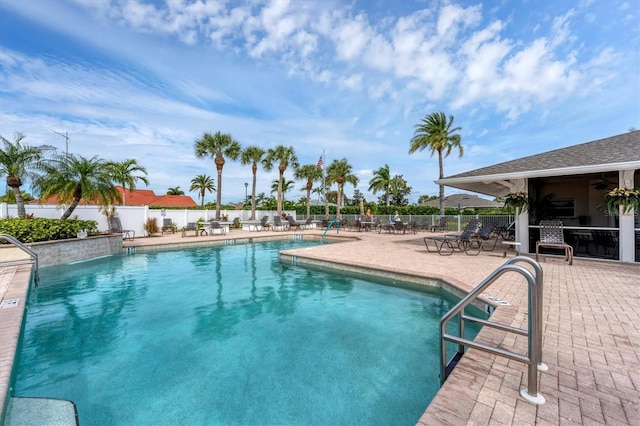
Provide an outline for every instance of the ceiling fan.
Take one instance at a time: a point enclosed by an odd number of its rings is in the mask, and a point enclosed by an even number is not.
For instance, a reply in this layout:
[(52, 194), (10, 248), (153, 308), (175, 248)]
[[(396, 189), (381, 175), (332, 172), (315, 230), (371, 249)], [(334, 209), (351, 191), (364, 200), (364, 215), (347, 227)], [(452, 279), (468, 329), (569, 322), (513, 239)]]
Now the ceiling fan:
[(606, 190), (609, 186), (610, 183), (603, 173), (602, 176), (602, 178), (592, 185), (595, 189), (600, 190)]

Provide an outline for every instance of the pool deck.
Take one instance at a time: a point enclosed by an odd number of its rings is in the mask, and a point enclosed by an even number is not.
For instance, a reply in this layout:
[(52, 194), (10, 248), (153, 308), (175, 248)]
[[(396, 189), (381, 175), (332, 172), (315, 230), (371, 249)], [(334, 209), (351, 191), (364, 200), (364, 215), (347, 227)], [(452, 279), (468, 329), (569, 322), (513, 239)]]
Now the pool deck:
[[(539, 392), (547, 401), (542, 405), (533, 405), (520, 397), (520, 390), (527, 387), (527, 369), (525, 364), (472, 349), (467, 352), (417, 423), (421, 425), (507, 424), (512, 425), (597, 425), (601, 424), (640, 425), (640, 263), (631, 264), (574, 258), (573, 266), (569, 266), (562, 257), (545, 256), (541, 263), (544, 273), (542, 360), (550, 371), (538, 373)], [(379, 274), (392, 273), (440, 279), (466, 292), (475, 287), (504, 262), (503, 249), (499, 243), (494, 251), (471, 257), (460, 252), (447, 257), (427, 252), (422, 237), (436, 235), (425, 231), (406, 235), (341, 230), (339, 236), (357, 238), (350, 242), (286, 251), (300, 258), (374, 270)], [(515, 274), (504, 274), (485, 292), (510, 304), (496, 307), (491, 319), (526, 329), (527, 317), (527, 290), (525, 281)], [(226, 235), (182, 237), (180, 233), (125, 241), (124, 247), (180, 245), (227, 239), (263, 238), (293, 234), (321, 235), (321, 230), (252, 232), (233, 229)], [(15, 349), (21, 320), (16, 317), (20, 309), (0, 309), (0, 386), (7, 387), (10, 371), (7, 353)], [(0, 268), (0, 295), (3, 300), (15, 297), (29, 276), (25, 266)], [(475, 340), (494, 344), (504, 349), (526, 354), (527, 339), (484, 327)], [(333, 230), (326, 235), (334, 237), (337, 233)], [(0, 408), (5, 404), (0, 393)]]

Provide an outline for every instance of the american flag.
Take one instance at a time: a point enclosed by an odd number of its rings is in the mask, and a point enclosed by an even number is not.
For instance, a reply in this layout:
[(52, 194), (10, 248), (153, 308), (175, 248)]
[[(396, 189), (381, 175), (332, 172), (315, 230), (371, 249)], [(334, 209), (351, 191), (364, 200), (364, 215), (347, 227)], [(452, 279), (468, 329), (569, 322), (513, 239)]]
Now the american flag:
[(323, 159), (321, 155), (317, 163), (317, 168), (322, 168), (323, 166)]

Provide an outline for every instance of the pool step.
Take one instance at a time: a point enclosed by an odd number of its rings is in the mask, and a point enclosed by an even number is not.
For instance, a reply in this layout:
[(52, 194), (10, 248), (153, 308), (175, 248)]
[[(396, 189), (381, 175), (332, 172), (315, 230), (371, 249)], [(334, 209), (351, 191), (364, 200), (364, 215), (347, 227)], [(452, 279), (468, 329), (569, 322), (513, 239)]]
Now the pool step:
[(79, 426), (76, 407), (72, 401), (58, 399), (36, 398), (11, 397), (8, 403), (6, 420), (4, 424), (7, 426), (39, 426), (46, 425), (69, 426)]

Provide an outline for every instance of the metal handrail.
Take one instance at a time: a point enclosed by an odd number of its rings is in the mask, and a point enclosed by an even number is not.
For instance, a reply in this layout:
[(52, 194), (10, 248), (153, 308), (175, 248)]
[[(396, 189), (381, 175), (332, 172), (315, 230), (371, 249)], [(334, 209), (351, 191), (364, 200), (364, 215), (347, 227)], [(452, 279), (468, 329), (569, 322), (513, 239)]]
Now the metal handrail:
[[(537, 370), (546, 371), (546, 365), (541, 363), (542, 349), (542, 269), (538, 263), (524, 256), (518, 256), (508, 260), (493, 272), (443, 316), (440, 322), (441, 337), (440, 342), (441, 361), (440, 372), (441, 384), (446, 380), (448, 363), (446, 355), (446, 340), (459, 344), (456, 357), (460, 357), (464, 353), (465, 347), (471, 347), (528, 364), (528, 387), (520, 391), (521, 396), (527, 401), (537, 404), (544, 404), (545, 398), (538, 391), (538, 383)], [(506, 272), (516, 272), (524, 277), (528, 285), (528, 329), (526, 330), (470, 316), (464, 314), (464, 308), (474, 301), (482, 292)], [(475, 322), (505, 331), (528, 336), (528, 347), (527, 356), (500, 348), (464, 339), (464, 321)], [(459, 313), (459, 336), (450, 335), (446, 333), (447, 322)], [(525, 262), (532, 265), (536, 274), (519, 265), (514, 265), (518, 262)]]
[(340, 227), (341, 221), (337, 219), (335, 220), (330, 220), (324, 232), (323, 233), (321, 238), (325, 238), (324, 237), (333, 225), (335, 224), (337, 234), (339, 234)]
[[(30, 256), (30, 260), (35, 266), (34, 277), (36, 285), (37, 285), (39, 279), (38, 274), (39, 265), (38, 264), (38, 254), (32, 250), (23, 243), (11, 235), (7, 234), (0, 234), (0, 238), (5, 240), (17, 247), (26, 253)], [(16, 264), (16, 262), (7, 262), (7, 264)]]

